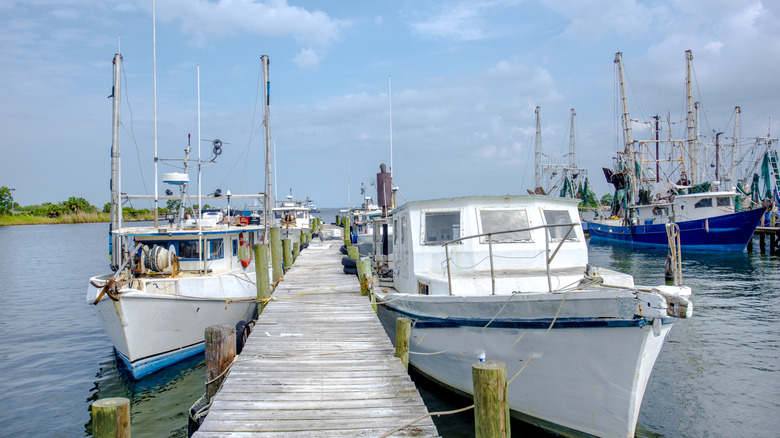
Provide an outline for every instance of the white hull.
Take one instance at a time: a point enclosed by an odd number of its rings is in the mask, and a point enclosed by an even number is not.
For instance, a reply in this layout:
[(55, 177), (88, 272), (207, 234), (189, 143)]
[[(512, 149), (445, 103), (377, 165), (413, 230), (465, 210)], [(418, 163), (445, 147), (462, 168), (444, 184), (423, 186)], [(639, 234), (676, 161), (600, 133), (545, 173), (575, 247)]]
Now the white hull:
[[(223, 324), (234, 326), (240, 321), (252, 320), (257, 304), (249, 300), (256, 299), (255, 272), (236, 273), (200, 277), (167, 279), (158, 282), (148, 281), (144, 289), (155, 292), (143, 292), (137, 289), (124, 289), (120, 291), (119, 300), (115, 301), (104, 295), (95, 307), (97, 316), (120, 356), (136, 379), (159, 369), (204, 351), (204, 332), (208, 326)], [(87, 294), (87, 302), (92, 305), (100, 291), (90, 283)], [(92, 283), (103, 284), (110, 275), (92, 277)]]
[(523, 420), (568, 436), (633, 437), (644, 392), (653, 366), (672, 324), (664, 324), (654, 330), (652, 325), (641, 326), (645, 321), (615, 319), (601, 327), (591, 318), (567, 318), (564, 327), (547, 330), (550, 319), (549, 314), (543, 319), (497, 319), (492, 322), (493, 327), (483, 328), (484, 324), (470, 324), (468, 319), (447, 318), (426, 324), (425, 316), (409, 314), (402, 297), (397, 303), (407, 310), (404, 315), (388, 308), (393, 306), (392, 300), (401, 295), (388, 295), (389, 306), (380, 306), (380, 316), (390, 337), (394, 339), (396, 318), (401, 315), (419, 319), (413, 325), (410, 346), (410, 364), (424, 374), (448, 388), (472, 395), (472, 366), (482, 356), (487, 360), (501, 361), (507, 365), (507, 375), (510, 380), (525, 367), (509, 386), (509, 402), (513, 415)]

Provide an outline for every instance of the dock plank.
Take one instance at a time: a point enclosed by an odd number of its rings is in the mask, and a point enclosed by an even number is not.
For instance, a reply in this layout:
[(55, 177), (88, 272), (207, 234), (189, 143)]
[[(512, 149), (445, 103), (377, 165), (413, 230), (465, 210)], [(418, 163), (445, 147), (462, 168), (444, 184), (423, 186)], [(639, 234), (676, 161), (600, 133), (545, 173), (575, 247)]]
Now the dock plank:
[[(292, 437), (370, 437), (381, 436), (413, 420), (427, 415), (428, 411), (400, 360), (394, 357), (395, 350), (366, 297), (360, 295), (360, 286), (355, 276), (342, 274), (340, 243), (313, 245), (301, 254), (279, 285), (257, 322), (241, 354), (234, 363), (195, 438), (239, 438), (275, 436)], [(416, 436), (439, 436), (431, 418), (427, 417), (394, 433), (393, 437)]]

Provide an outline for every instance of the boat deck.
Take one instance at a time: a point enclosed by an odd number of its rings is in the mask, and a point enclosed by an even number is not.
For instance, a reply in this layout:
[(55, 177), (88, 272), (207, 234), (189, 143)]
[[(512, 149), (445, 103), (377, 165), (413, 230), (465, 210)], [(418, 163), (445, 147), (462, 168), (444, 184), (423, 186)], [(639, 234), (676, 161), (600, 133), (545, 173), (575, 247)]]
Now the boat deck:
[[(429, 413), (401, 361), (394, 357), (394, 348), (366, 297), (360, 295), (360, 286), (355, 276), (342, 274), (340, 240), (319, 243), (316, 239), (300, 255), (273, 295), (274, 299), (267, 305), (212, 405), (195, 438), (283, 436), (329, 437), (334, 436), (380, 436)], [(395, 433), (390, 436), (439, 436), (430, 416)]]

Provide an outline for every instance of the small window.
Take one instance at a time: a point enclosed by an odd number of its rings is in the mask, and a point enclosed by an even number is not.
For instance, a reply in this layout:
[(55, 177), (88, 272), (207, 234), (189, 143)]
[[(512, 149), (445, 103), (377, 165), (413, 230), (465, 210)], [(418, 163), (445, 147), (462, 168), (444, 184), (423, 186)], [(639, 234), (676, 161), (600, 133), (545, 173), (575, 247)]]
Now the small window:
[(418, 290), (419, 294), (424, 295), (429, 295), (429, 285), (421, 282), (418, 282)]
[(425, 225), (424, 243), (440, 243), (460, 238), (460, 211), (456, 212), (447, 212), (425, 213)]
[(196, 240), (189, 240), (187, 241), (179, 241), (179, 257), (183, 259), (200, 259), (199, 242)]
[(694, 208), (698, 208), (711, 207), (713, 206), (712, 199), (713, 198), (704, 198), (700, 200), (694, 205)]
[(237, 239), (233, 239), (232, 242), (232, 254), (233, 256), (237, 256), (238, 252), (238, 241)]
[(213, 239), (208, 241), (210, 250), (209, 253), (209, 259), (216, 259), (224, 257), (223, 248), (223, 239)]
[[(549, 225), (568, 224), (573, 222), (567, 210), (544, 210), (543, 212), (546, 224)], [(557, 227), (550, 227), (547, 229), (551, 240), (562, 239), (570, 229), (566, 226), (559, 226)], [(576, 234), (573, 229), (566, 240), (575, 240)]]
[(393, 227), (394, 231), (393, 239), (394, 245), (397, 245), (398, 243), (398, 236), (400, 232), (400, 230), (398, 225), (398, 221), (396, 218), (393, 223)]
[(731, 198), (729, 197), (718, 197), (716, 198), (717, 206), (720, 207), (731, 207)]
[(401, 236), (401, 243), (404, 244), (406, 243), (406, 237), (407, 231), (406, 226), (407, 228), (406, 221), (406, 216), (402, 217)]
[[(490, 233), (494, 233), (502, 231), (519, 230), (529, 228), (526, 210), (516, 210), (502, 209), (500, 210), (480, 210), (480, 218), (482, 230), (481, 234)], [(499, 234), (491, 236), (491, 242), (531, 241), (531, 236), (530, 231), (520, 231), (516, 232)], [(487, 237), (483, 237), (480, 241), (487, 242)]]

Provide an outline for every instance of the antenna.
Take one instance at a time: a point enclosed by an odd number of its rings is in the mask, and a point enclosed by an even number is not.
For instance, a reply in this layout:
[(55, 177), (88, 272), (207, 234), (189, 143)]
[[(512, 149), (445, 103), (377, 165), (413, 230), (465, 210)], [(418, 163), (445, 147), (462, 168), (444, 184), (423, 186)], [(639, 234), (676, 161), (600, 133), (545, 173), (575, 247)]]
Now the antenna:
[(153, 0), (153, 102), (154, 148), (154, 201), (154, 225), (157, 229), (159, 225), (158, 216), (158, 202), (158, 152), (157, 129), (157, 96), (156, 92), (157, 88), (156, 71), (156, 31), (155, 0)]

